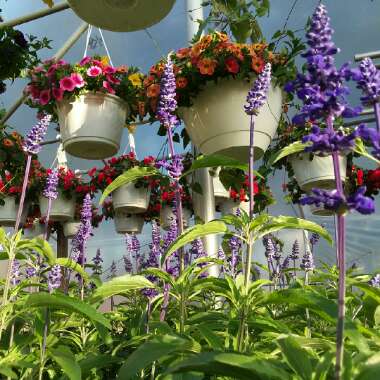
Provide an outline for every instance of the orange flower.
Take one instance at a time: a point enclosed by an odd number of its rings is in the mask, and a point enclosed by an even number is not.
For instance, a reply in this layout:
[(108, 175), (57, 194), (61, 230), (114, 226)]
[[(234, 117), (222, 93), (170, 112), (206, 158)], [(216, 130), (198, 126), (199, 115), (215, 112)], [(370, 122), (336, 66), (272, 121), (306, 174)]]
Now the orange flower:
[(147, 87), (153, 83), (154, 83), (155, 77), (151, 75), (150, 75), (144, 79), (143, 83), (145, 87)]
[(237, 58), (241, 61), (245, 60), (244, 59), (244, 56), (242, 52), (240, 47), (232, 44), (226, 49), (231, 53)]
[(203, 51), (203, 50), (200, 44), (194, 44), (191, 49), (190, 56), (193, 58), (198, 58), (201, 54)]
[(164, 68), (164, 64), (161, 62), (157, 64), (156, 65), (151, 67), (150, 72), (152, 74), (156, 74), (154, 75), (160, 76)]
[(265, 64), (264, 60), (262, 58), (255, 56), (257, 57), (252, 57), (251, 66), (253, 71), (254, 71), (259, 74), (260, 73), (263, 71)]
[(5, 138), (3, 141), (3, 145), (7, 147), (11, 147), (15, 145), (14, 144), (10, 139)]
[(228, 51), (228, 49), (231, 45), (231, 43), (227, 42), (221, 42), (216, 45), (216, 46), (213, 50), (214, 54), (218, 54), (219, 53), (223, 50), (227, 49)]
[(230, 41), (229, 40), (229, 39), (227, 35), (228, 34), (218, 32), (217, 30), (215, 33), (219, 41), (224, 42)]
[(204, 50), (208, 48), (212, 41), (212, 37), (211, 35), (207, 35), (203, 37), (202, 38), (199, 43), (202, 50)]
[(128, 72), (128, 67), (125, 65), (121, 65), (123, 66), (120, 66), (116, 68), (117, 72), (124, 73)]
[(201, 74), (206, 75), (213, 75), (214, 72), (217, 65), (217, 61), (209, 58), (204, 58), (198, 62), (197, 66)]
[(16, 139), (17, 139), (21, 137), (18, 132), (14, 131), (10, 134)]
[(253, 44), (252, 47), (253, 51), (257, 53), (262, 53), (268, 45), (267, 44), (259, 43), (255, 43), (257, 44)]
[(184, 58), (188, 57), (190, 53), (191, 49), (192, 48), (183, 48), (179, 49), (176, 53), (177, 58), (181, 59)]
[(160, 85), (156, 84), (152, 84), (148, 87), (147, 92), (147, 96), (150, 98), (154, 98), (159, 96), (160, 90)]
[(188, 80), (184, 77), (178, 77), (176, 80), (176, 84), (178, 88), (185, 88), (187, 86), (188, 82)]

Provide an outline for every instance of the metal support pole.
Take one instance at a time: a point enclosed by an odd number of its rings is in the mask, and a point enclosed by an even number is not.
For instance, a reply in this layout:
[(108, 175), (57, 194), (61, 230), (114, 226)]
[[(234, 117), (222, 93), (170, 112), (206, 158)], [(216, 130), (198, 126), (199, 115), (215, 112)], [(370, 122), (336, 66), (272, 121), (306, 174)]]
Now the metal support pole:
[(67, 258), (68, 256), (68, 240), (64, 234), (63, 229), (63, 227), (62, 223), (57, 223), (57, 258)]
[(370, 52), (358, 54), (355, 55), (354, 58), (355, 61), (360, 61), (365, 58), (369, 58), (373, 59), (380, 58), (380, 51), (373, 51), (375, 52)]
[(0, 28), (11, 27), (13, 27), (31, 21), (62, 11), (70, 8), (70, 6), (67, 2), (63, 2), (54, 6), (51, 8), (47, 8), (31, 13), (27, 15), (23, 16), (7, 21), (0, 23)]
[(202, 4), (202, 0), (187, 0), (186, 2), (187, 26), (187, 33), (188, 41), (191, 41), (194, 36), (198, 31), (199, 23), (198, 25), (197, 20), (203, 20), (204, 16)]
[[(52, 58), (55, 60), (60, 60), (81, 36), (85, 32), (86, 32), (89, 26), (87, 23), (83, 23), (69, 38), (61, 48), (57, 52)], [(0, 125), (3, 125), (15, 112), (24, 102), (27, 97), (24, 93), (8, 110), (5, 116), (0, 120)]]

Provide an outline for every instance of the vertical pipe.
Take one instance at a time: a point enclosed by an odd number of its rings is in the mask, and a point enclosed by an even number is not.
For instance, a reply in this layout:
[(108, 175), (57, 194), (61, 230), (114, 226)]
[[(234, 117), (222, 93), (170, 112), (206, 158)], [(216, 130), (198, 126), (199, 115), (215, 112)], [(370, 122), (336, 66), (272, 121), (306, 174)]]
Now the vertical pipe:
[(191, 41), (194, 35), (198, 32), (198, 28), (199, 24), (198, 25), (197, 20), (203, 20), (204, 16), (202, 4), (202, 0), (187, 0), (186, 2), (187, 26), (187, 37), (188, 41)]

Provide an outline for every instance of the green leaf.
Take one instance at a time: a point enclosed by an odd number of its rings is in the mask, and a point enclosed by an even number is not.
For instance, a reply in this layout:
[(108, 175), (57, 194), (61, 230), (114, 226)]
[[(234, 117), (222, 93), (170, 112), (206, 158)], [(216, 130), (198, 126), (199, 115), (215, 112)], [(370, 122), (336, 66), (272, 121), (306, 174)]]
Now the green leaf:
[(198, 169), (204, 168), (223, 167), (235, 168), (240, 169), (244, 171), (248, 171), (248, 164), (245, 164), (235, 159), (221, 155), (214, 154), (205, 156), (201, 155), (194, 160), (189, 170), (180, 177), (185, 177), (192, 172)]
[(317, 224), (313, 222), (303, 219), (294, 217), (282, 216), (270, 218), (269, 222), (259, 229), (255, 238), (256, 240), (268, 234), (284, 229), (300, 229), (305, 230), (316, 233), (322, 237), (331, 245), (334, 243), (330, 235), (324, 228)]
[(379, 160), (367, 152), (367, 151), (363, 142), (360, 138), (357, 138), (355, 142), (355, 145), (354, 152), (373, 161), (378, 165), (380, 165), (380, 160)]
[(115, 179), (111, 184), (107, 186), (103, 193), (99, 202), (99, 204), (102, 204), (108, 195), (118, 188), (124, 185), (135, 181), (141, 178), (149, 176), (163, 176), (156, 168), (150, 167), (133, 167), (122, 174)]
[(267, 304), (280, 304), (297, 305), (304, 308), (308, 308), (329, 322), (335, 323), (337, 316), (337, 304), (333, 301), (322, 295), (314, 291), (303, 288), (296, 289), (288, 289), (282, 290), (269, 294), (264, 302)]
[(326, 352), (320, 359), (318, 363), (314, 368), (312, 380), (326, 380), (330, 369), (333, 363), (333, 360), (335, 356), (335, 352)]
[(74, 298), (61, 294), (36, 293), (28, 296), (25, 302), (25, 306), (34, 307), (48, 307), (52, 309), (60, 309), (64, 310), (68, 312), (76, 312), (84, 316), (88, 317), (91, 321), (96, 322), (108, 328), (111, 328), (110, 322), (106, 318), (103, 314), (100, 313), (94, 308), (88, 304), (78, 299)]
[(280, 362), (274, 360), (257, 358), (251, 356), (235, 353), (211, 352), (204, 352), (181, 362), (173, 367), (168, 369), (167, 373), (182, 373), (192, 371), (202, 372), (209, 375), (213, 375), (228, 376), (236, 379), (249, 380), (261, 379), (284, 380), (290, 379), (289, 375), (283, 368)]
[(305, 148), (311, 144), (309, 143), (303, 143), (300, 141), (296, 141), (277, 152), (270, 157), (268, 161), (269, 165), (273, 165), (274, 164), (283, 158), (293, 154), (298, 153), (304, 151)]
[(57, 362), (57, 363), (61, 368), (64, 373), (68, 376), (70, 380), (81, 380), (81, 369), (74, 355), (68, 348), (63, 346), (58, 347), (53, 349), (49, 349), (49, 353), (53, 360)]
[(213, 234), (224, 233), (229, 232), (225, 223), (219, 220), (215, 220), (202, 224), (198, 224), (191, 227), (185, 230), (168, 248), (167, 252), (163, 254), (161, 261), (162, 264), (164, 264), (167, 258), (176, 251), (180, 248), (191, 242), (196, 239), (201, 237)]
[(46, 258), (49, 264), (50, 265), (54, 264), (56, 254), (50, 244), (44, 239), (40, 237), (36, 237), (30, 241), (32, 244), (32, 246), (28, 248), (30, 248), (35, 250)]
[(79, 364), (83, 374), (85, 374), (89, 372), (93, 369), (95, 368), (99, 369), (110, 366), (110, 365), (119, 363), (123, 361), (124, 359), (120, 357), (114, 356), (107, 354), (94, 354), (90, 353), (87, 357), (79, 362)]
[(312, 375), (312, 364), (310, 360), (309, 354), (295, 339), (290, 336), (287, 336), (278, 338), (278, 343), (281, 349), (283, 355), (288, 364), (298, 376), (305, 380), (310, 380)]
[(211, 329), (205, 324), (201, 324), (196, 326), (202, 336), (207, 342), (210, 347), (216, 350), (223, 350), (223, 343), (220, 337)]
[(138, 290), (146, 288), (153, 288), (156, 286), (143, 276), (137, 275), (131, 275), (127, 274), (122, 276), (116, 277), (109, 281), (104, 283), (99, 287), (95, 291), (90, 301), (97, 301), (105, 299), (118, 294), (124, 294), (132, 290)]
[(58, 258), (57, 260), (56, 258), (55, 264), (57, 264), (63, 267), (73, 270), (79, 274), (86, 282), (89, 280), (89, 276), (82, 267), (82, 266), (77, 263), (71, 259), (69, 258)]
[(193, 342), (176, 336), (168, 335), (158, 336), (146, 342), (130, 355), (120, 369), (118, 374), (120, 379), (126, 380), (134, 378), (135, 375), (149, 365), (163, 357), (172, 354), (176, 354), (185, 351), (193, 350)]
[(355, 378), (355, 380), (372, 380), (379, 379), (380, 377), (380, 353), (376, 353), (365, 362), (361, 368), (359, 373)]

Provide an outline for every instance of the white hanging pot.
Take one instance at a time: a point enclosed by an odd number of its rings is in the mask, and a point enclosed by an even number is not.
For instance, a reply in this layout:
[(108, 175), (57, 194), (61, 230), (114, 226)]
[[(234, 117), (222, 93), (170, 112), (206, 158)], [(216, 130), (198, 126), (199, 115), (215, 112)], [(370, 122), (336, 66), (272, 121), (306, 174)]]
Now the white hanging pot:
[(45, 233), (45, 225), (40, 223), (35, 223), (29, 228), (24, 230), (25, 232), (25, 236), (30, 239), (32, 239), (39, 236), (43, 236)]
[[(309, 159), (309, 154), (305, 153), (297, 155), (292, 155), (289, 159), (295, 175), (298, 184), (303, 191), (310, 192), (314, 188), (329, 190), (336, 188), (333, 161), (332, 156), (321, 157), (314, 155), (312, 160)], [(347, 164), (347, 160), (345, 156), (339, 156), (339, 161), (341, 180), (345, 182), (346, 176)]]
[(163, 19), (171, 10), (176, 0), (68, 0), (68, 2), (75, 13), (89, 24), (105, 29), (117, 32), (129, 32), (144, 29), (157, 23)]
[(63, 224), (63, 228), (64, 236), (69, 239), (72, 239), (77, 233), (81, 223), (78, 221), (68, 221), (70, 222), (66, 222)]
[(312, 215), (323, 217), (327, 217), (332, 216), (334, 215), (334, 211), (325, 209), (323, 206), (323, 205), (318, 206), (314, 205), (309, 205), (310, 213), (311, 211)]
[[(212, 154), (216, 153), (232, 157), (244, 162), (248, 161), (249, 145), (250, 116), (245, 113), (244, 106), (248, 92), (252, 86), (253, 78), (250, 82), (228, 78), (220, 80), (216, 83), (209, 82), (201, 93), (195, 98), (191, 107), (182, 107), (179, 112), (185, 123), (186, 129), (194, 145), (204, 154)], [(268, 93), (268, 100), (260, 109), (258, 116), (253, 117), (255, 121), (254, 136), (254, 151), (255, 159), (259, 159), (267, 149), (276, 132), (282, 109), (282, 92), (280, 87), (271, 86)]]
[(231, 214), (236, 215), (237, 210), (239, 209), (244, 210), (248, 215), (249, 213), (249, 202), (243, 202), (235, 201), (232, 199), (229, 199), (225, 200), (219, 205), (222, 216), (228, 215)]
[[(169, 230), (172, 221), (176, 219), (176, 217), (171, 206), (166, 205), (161, 208), (160, 213), (160, 226), (165, 230)], [(191, 212), (188, 208), (183, 208), (182, 211), (183, 220), (183, 224), (184, 228), (187, 228), (189, 224), (189, 220), (191, 217)]]
[[(74, 218), (75, 212), (75, 198), (68, 199), (60, 192), (57, 198), (52, 200), (50, 215), (50, 220), (52, 221), (63, 222), (75, 219)], [(48, 206), (48, 199), (40, 195), (39, 200), (41, 215), (46, 217)]]
[(136, 214), (145, 212), (148, 209), (150, 196), (150, 189), (143, 187), (136, 188), (134, 183), (130, 183), (120, 187), (112, 193), (112, 200), (114, 209), (117, 210), (121, 209), (132, 214)]
[(67, 100), (57, 103), (57, 110), (63, 147), (66, 152), (74, 156), (87, 159), (103, 159), (111, 156), (117, 153), (119, 149), (123, 129), (127, 117), (128, 107), (126, 103), (120, 98), (116, 96), (97, 92), (98, 93), (87, 93), (75, 99)]
[(230, 196), (229, 192), (224, 186), (220, 180), (218, 175), (214, 175), (216, 176), (213, 176), (213, 187), (214, 191), (215, 203), (216, 206), (220, 206), (225, 200), (230, 198)]
[[(15, 197), (11, 196), (7, 196), (3, 199), (5, 203), (3, 206), (0, 206), (0, 226), (5, 227), (10, 227), (14, 226), (16, 221), (19, 205), (15, 200)], [(21, 217), (21, 224), (25, 223), (28, 211), (28, 205), (24, 203), (24, 208)]]
[(127, 212), (123, 210), (115, 210), (114, 221), (116, 231), (121, 234), (130, 233), (134, 233), (141, 234), (144, 224), (144, 218), (139, 215), (134, 215)]

